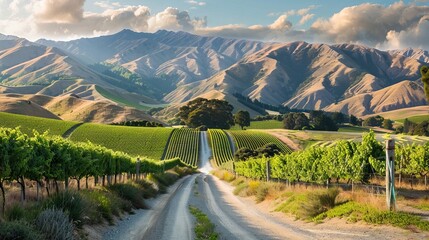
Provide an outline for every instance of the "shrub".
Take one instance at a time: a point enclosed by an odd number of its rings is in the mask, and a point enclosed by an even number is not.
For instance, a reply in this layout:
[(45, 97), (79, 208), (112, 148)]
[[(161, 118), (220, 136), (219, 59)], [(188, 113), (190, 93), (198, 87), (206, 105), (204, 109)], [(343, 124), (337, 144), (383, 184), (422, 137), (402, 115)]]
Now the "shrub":
[(302, 216), (305, 218), (311, 218), (316, 216), (326, 211), (335, 207), (335, 201), (337, 197), (339, 194), (339, 190), (337, 189), (330, 189), (326, 190), (322, 190), (308, 193), (307, 200), (308, 201), (302, 202), (302, 211), (303, 209)]
[(125, 184), (116, 184), (108, 187), (108, 189), (116, 193), (120, 197), (131, 202), (132, 206), (138, 209), (146, 208), (146, 205), (144, 204), (143, 197), (143, 192), (138, 187), (133, 185), (129, 183)]
[(267, 196), (269, 191), (269, 187), (265, 184), (260, 184), (256, 190), (256, 202), (259, 203), (265, 200), (266, 196)]
[(138, 180), (135, 182), (140, 188), (141, 186), (142, 193), (143, 191), (143, 196), (145, 199), (152, 198), (156, 196), (158, 192), (155, 188), (152, 182), (147, 181), (149, 180), (141, 179), (143, 180)]
[(55, 240), (70, 240), (74, 239), (73, 235), (74, 227), (73, 223), (69, 219), (66, 213), (61, 210), (51, 209), (47, 209), (40, 213), (40, 214), (37, 218), (35, 224), (38, 229), (45, 235), (46, 239)]
[(248, 187), (248, 184), (245, 182), (243, 182), (237, 185), (236, 186), (236, 187), (233, 192), (234, 195), (239, 195), (242, 191)]
[(81, 227), (83, 224), (85, 209), (87, 209), (84, 201), (79, 193), (72, 191), (64, 191), (59, 193), (52, 196), (51, 198), (47, 199), (44, 205), (44, 209), (51, 208), (58, 209), (62, 210), (67, 213), (69, 217), (76, 225), (76, 226)]
[(12, 221), (21, 220), (23, 219), (25, 215), (25, 211), (21, 206), (20, 204), (15, 204), (13, 205), (5, 211), (5, 216), (8, 221)]
[(14, 221), (10, 222), (4, 222), (0, 224), (0, 239), (5, 240), (41, 240), (43, 239), (41, 234), (32, 228), (31, 226), (24, 222), (18, 221)]

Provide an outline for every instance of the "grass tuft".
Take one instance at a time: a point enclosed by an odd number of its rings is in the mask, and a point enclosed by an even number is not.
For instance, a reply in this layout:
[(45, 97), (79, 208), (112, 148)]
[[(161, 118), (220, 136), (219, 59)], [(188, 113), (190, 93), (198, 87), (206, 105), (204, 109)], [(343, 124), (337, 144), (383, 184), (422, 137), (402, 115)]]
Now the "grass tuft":
[(189, 206), (190, 211), (196, 218), (196, 225), (194, 230), (196, 235), (196, 240), (217, 240), (219, 237), (218, 233), (214, 232), (215, 226), (210, 220), (207, 215), (205, 215), (202, 211), (195, 207)]

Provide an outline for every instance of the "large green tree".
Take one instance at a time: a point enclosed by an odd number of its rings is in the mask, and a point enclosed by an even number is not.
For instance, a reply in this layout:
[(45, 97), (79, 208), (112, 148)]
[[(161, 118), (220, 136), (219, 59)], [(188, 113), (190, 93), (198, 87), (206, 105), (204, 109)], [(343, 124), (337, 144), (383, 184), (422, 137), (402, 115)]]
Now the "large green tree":
[(234, 120), (235, 124), (237, 124), (241, 127), (242, 131), (244, 127), (249, 126), (250, 126), (250, 115), (248, 111), (239, 110), (234, 116)]
[(190, 127), (198, 127), (204, 125), (210, 128), (214, 128), (229, 129), (234, 123), (232, 112), (234, 107), (226, 101), (222, 100), (212, 99), (210, 100), (202, 98), (198, 98), (194, 100), (187, 103), (188, 104), (180, 108), (178, 115), (178, 117)]

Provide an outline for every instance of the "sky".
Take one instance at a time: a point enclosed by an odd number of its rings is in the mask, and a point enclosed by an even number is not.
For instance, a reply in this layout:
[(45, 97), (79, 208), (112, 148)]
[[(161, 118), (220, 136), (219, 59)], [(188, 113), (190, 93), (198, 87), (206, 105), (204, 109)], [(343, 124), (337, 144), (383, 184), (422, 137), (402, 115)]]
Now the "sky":
[(125, 28), (140, 32), (155, 32), (161, 29), (176, 31), (184, 31), (200, 35), (215, 36), (277, 42), (304, 41), (316, 43), (355, 43), (383, 49), (421, 48), (429, 50), (429, 0), (396, 1), (378, 0), (373, 1), (351, 0), (229, 0), (62, 0), (0, 0), (0, 33), (22, 37), (32, 40), (41, 38), (57, 40), (67, 40), (85, 37), (91, 37), (116, 33)]

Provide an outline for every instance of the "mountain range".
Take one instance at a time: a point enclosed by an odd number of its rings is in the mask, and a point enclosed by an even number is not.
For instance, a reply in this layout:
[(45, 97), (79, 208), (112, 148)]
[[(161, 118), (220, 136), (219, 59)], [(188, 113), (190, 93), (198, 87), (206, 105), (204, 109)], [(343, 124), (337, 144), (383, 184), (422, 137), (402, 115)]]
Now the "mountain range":
[(253, 117), (258, 113), (239, 102), (234, 95), (238, 94), (263, 103), (302, 109), (320, 109), (362, 116), (400, 109), (427, 105), (419, 74), (419, 68), (429, 61), (429, 52), (419, 49), (411, 49), (384, 51), (359, 45), (349, 44), (332, 45), (301, 42), (281, 43), (272, 43), (214, 37), (199, 36), (183, 32), (160, 31), (153, 33), (138, 33), (127, 29), (113, 35), (65, 41), (40, 40), (32, 42), (17, 37), (0, 35), (0, 99), (30, 100), (55, 116), (70, 120), (105, 122), (139, 119), (154, 119), (144, 112), (151, 108), (169, 105), (157, 113), (156, 117), (166, 120), (173, 117), (180, 106), (197, 97), (225, 99), (234, 105), (235, 110), (248, 110)]

